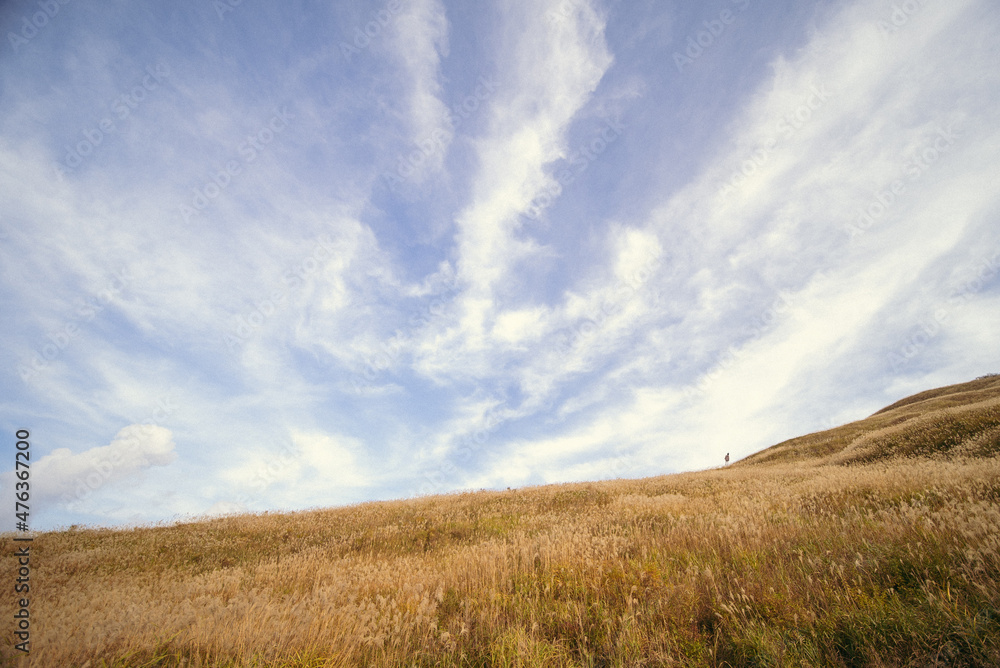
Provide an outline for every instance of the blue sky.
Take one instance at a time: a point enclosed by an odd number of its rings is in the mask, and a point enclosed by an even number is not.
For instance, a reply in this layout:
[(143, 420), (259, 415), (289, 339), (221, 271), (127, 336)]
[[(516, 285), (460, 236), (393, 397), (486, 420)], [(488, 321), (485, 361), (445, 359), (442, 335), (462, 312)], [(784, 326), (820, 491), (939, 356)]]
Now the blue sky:
[[(712, 467), (794, 436), (861, 418), (908, 394), (1000, 370), (1000, 6), (990, 0), (802, 2), (644, 0), (289, 2), (182, 0), (169, 3), (5, 2), (0, 13), (0, 334), (0, 422), (11, 444), (18, 428), (31, 431), (32, 526), (41, 530), (72, 524), (127, 525), (238, 511), (292, 510), (461, 490), (650, 475)], [(11, 508), (14, 447), (0, 477)]]

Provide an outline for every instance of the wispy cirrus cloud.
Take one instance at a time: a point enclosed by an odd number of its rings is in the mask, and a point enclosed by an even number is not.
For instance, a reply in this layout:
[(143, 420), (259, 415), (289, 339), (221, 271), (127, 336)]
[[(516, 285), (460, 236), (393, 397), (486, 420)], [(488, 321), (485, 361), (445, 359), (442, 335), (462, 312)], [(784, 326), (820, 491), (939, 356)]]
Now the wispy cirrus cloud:
[[(0, 263), (0, 295), (7, 313), (1, 384), (6, 428), (36, 432), (44, 507), (37, 525), (136, 522), (223, 511), (305, 507), (467, 488), (646, 474), (710, 466), (820, 426), (861, 416), (910, 392), (981, 375), (995, 362), (996, 273), (997, 75), (991, 57), (1000, 14), (984, 0), (896, 5), (878, 0), (836, 0), (800, 7), (721, 2), (708, 6), (578, 1), (468, 6), (446, 0), (342, 6), (265, 7), (243, 4), (219, 17), (209, 5), (184, 2), (169, 10), (123, 9), (112, 23), (93, 9), (68, 4), (35, 36), (0, 60)], [(75, 506), (63, 499), (103, 447), (131, 462)], [(679, 72), (672, 56), (727, 10), (735, 17)], [(153, 419), (161, 437), (141, 446), (108, 436), (148, 423), (165, 395), (175, 408)], [(0, 9), (0, 29), (17, 33), (30, 2)]]

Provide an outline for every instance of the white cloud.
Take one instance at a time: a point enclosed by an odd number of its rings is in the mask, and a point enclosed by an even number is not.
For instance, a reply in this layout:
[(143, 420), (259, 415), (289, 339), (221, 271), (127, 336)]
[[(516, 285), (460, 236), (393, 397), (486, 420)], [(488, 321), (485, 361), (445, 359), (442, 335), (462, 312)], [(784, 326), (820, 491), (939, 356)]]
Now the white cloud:
[[(2, 399), (33, 432), (57, 434), (36, 444), (42, 497), (54, 502), (100, 466), (91, 436), (150, 417), (160, 397), (173, 396), (177, 407), (157, 422), (176, 436), (182, 466), (163, 466), (166, 442), (153, 441), (145, 460), (125, 460), (78, 514), (51, 512), (41, 520), (96, 521), (244, 508), (297, 507), (400, 495), (427, 471), (442, 485), (497, 484), (656, 472), (718, 464), (720, 447), (737, 454), (914, 391), (992, 370), (996, 282), (988, 276), (956, 307), (950, 301), (996, 251), (1000, 141), (1000, 77), (990, 49), (1000, 18), (988, 0), (925, 3), (894, 32), (878, 28), (894, 9), (882, 0), (828, 3), (813, 11), (763, 11), (752, 4), (697, 63), (678, 76), (669, 54), (691, 26), (660, 3), (512, 2), (473, 8), (446, 0), (414, 0), (390, 15), (371, 45), (345, 60), (336, 37), (380, 13), (340, 7), (302, 17), (279, 7), (242, 7), (223, 23), (177, 24), (178, 12), (125, 12), (119, 20), (143, 37), (118, 50), (114, 27), (88, 15), (61, 41), (38, 37), (29, 57), (0, 62), (7, 93), (0, 101), (0, 289), (12, 314), (2, 335), (10, 347)], [(59, 181), (53, 167), (148, 65), (169, 64), (168, 79), (77, 169)], [(440, 138), (401, 193), (385, 187), (385, 171), (430, 135)], [(236, 148), (286, 101), (292, 118), (250, 164)], [(572, 183), (559, 186), (558, 173), (609, 123), (622, 130)], [(187, 222), (179, 210), (234, 156), (244, 168)], [(491, 87), (460, 127), (447, 123), (445, 109), (470, 94), (483, 76)], [(939, 332), (913, 346), (916, 331), (942, 304), (950, 311)], [(45, 351), (52, 359), (25, 385), (16, 368)], [(298, 278), (325, 232), (333, 241), (330, 256)], [(123, 267), (130, 278), (110, 299), (101, 297)], [(915, 349), (899, 370), (888, 364), (890, 352)], [(250, 34), (296, 35), (295, 43), (249, 39)], [(86, 300), (103, 307), (88, 317)], [(80, 330), (66, 342), (67, 322)]]
[(497, 316), (493, 330), (493, 335), (498, 341), (512, 344), (516, 344), (524, 340), (537, 340), (546, 329), (543, 320), (546, 310), (540, 306), (535, 308), (505, 311)]
[(206, 510), (204, 515), (208, 517), (222, 517), (230, 515), (237, 515), (246, 513), (250, 510), (245, 505), (238, 503), (226, 501), (220, 501), (215, 503)]
[[(133, 424), (121, 429), (109, 445), (96, 447), (74, 454), (69, 448), (58, 448), (34, 462), (31, 469), (31, 497), (43, 505), (54, 503), (75, 503), (83, 500), (105, 485), (113, 485), (136, 478), (152, 467), (164, 467), (174, 462), (177, 456), (171, 430), (153, 424)], [(4, 474), (6, 487), (13, 487), (14, 480), (12, 474)]]
[[(404, 161), (414, 173), (403, 173), (416, 184), (422, 182), (428, 174), (440, 170), (455, 130), (447, 122), (448, 108), (440, 98), (443, 91), (440, 69), (441, 59), (448, 56), (448, 22), (444, 6), (440, 0), (418, 0), (404, 3), (401, 12), (394, 20), (395, 28), (393, 47), (402, 71), (400, 84), (408, 91), (408, 104), (403, 118), (409, 129), (410, 148), (403, 157)], [(417, 150), (421, 156), (412, 161), (407, 156)]]
[[(779, 58), (773, 75), (741, 113), (726, 152), (650, 217), (649, 228), (637, 228), (623, 237), (616, 273), (619, 281), (646, 248), (655, 256), (658, 239), (684, 224), (702, 230), (694, 248), (679, 247), (675, 234), (670, 260), (698, 257), (699, 271), (680, 275), (681, 286), (668, 270), (655, 278), (663, 292), (699, 296), (680, 324), (653, 346), (631, 351), (631, 357), (654, 371), (663, 357), (694, 366), (698, 359), (671, 354), (678, 346), (704, 350), (709, 355), (696, 393), (684, 403), (647, 401), (662, 392), (653, 386), (625, 398), (608, 392), (614, 370), (590, 380), (585, 393), (602, 398), (572, 435), (506, 444), (496, 480), (524, 480), (530, 471), (548, 480), (563, 480), (574, 458), (596, 449), (625, 448), (632, 471), (714, 466), (718, 448), (746, 454), (783, 434), (776, 429), (797, 410), (803, 379), (832, 376), (832, 365), (859, 363), (867, 370), (880, 364), (877, 342), (869, 338), (874, 324), (896, 300), (920, 293), (917, 276), (967, 239), (971, 221), (996, 207), (997, 198), (986, 183), (996, 171), (1000, 133), (977, 117), (997, 116), (983, 107), (972, 109), (954, 103), (969, 88), (995, 87), (997, 77), (986, 56), (955, 36), (968, 33), (971, 2), (929, 12), (919, 29), (892, 35), (893, 43), (878, 34), (868, 14), (849, 6), (792, 59)], [(888, 216), (854, 242), (845, 228), (896, 179), (907, 184)], [(608, 318), (595, 336), (583, 337), (615, 371), (624, 366), (624, 348), (600, 349), (614, 330), (615, 318)], [(733, 188), (718, 190), (761, 145), (767, 157)], [(781, 293), (787, 294), (795, 308), (762, 326), (761, 320)], [(936, 142), (941, 150), (916, 176), (907, 161)], [(663, 319), (639, 324), (653, 305), (634, 300), (641, 309), (625, 327), (663, 327)], [(930, 69), (938, 71), (915, 90), (902, 73)], [(590, 301), (567, 301), (567, 310), (580, 315), (594, 309)], [(801, 127), (778, 125), (811, 103)], [(961, 123), (963, 138), (939, 140), (941, 130)], [(564, 406), (564, 417), (590, 404), (572, 397)], [(747, 295), (754, 295), (761, 307), (747, 315)], [(750, 283), (766, 276), (763, 295)], [(810, 251), (814, 244), (823, 244), (823, 255)], [(538, 360), (521, 369), (523, 378)], [(824, 264), (802, 263), (816, 256)]]
[(364, 446), (359, 440), (341, 436), (333, 436), (324, 433), (293, 430), (291, 437), (293, 442), (301, 451), (303, 464), (310, 468), (319, 481), (332, 486), (361, 486), (369, 482), (369, 477), (363, 470), (358, 462), (358, 453), (364, 452)]
[(545, 164), (563, 156), (567, 128), (590, 98), (613, 59), (603, 39), (603, 20), (585, 3), (568, 21), (550, 22), (543, 17), (556, 4), (521, 3), (505, 13), (504, 41), (497, 46), (499, 89), (491, 103), (490, 132), (475, 143), (480, 167), (474, 179), (470, 203), (457, 214), (457, 280), (466, 290), (456, 301), (456, 317), (435, 327), (420, 346), (417, 368), (435, 378), (485, 374), (492, 363), (484, 353), (492, 349), (491, 330), (504, 337), (505, 328), (494, 329), (498, 284), (520, 264), (540, 257), (541, 246), (523, 233), (519, 218), (535, 195), (553, 180), (544, 173)]

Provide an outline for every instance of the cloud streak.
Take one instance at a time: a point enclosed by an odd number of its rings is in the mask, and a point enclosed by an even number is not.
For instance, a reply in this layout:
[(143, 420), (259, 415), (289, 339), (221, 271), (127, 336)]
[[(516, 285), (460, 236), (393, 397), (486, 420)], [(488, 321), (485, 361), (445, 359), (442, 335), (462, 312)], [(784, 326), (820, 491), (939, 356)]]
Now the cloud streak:
[(6, 312), (0, 386), (6, 430), (36, 434), (37, 528), (77, 523), (122, 524), (228, 512), (302, 508), (465, 489), (660, 473), (717, 465), (789, 437), (865, 415), (909, 393), (997, 371), (996, 325), (1000, 78), (993, 63), (1000, 11), (985, 0), (943, 3), (833, 0), (805, 8), (736, 1), (695, 8), (581, 0), (469, 6), (444, 0), (300, 8), (182, 2), (170, 10), (125, 8), (113, 24), (75, 3), (61, 5), (29, 39), (21, 33), (39, 5), (15, 2), (0, 11), (10, 57), (0, 60), (0, 295)]

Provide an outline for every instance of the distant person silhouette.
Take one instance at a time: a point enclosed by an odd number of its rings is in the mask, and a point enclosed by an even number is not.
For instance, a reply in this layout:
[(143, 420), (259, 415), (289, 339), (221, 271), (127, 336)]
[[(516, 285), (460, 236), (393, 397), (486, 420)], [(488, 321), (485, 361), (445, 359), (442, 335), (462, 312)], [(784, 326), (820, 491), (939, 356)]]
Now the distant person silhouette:
[(727, 466), (730, 460), (730, 456), (728, 452), (725, 457), (725, 461)]

